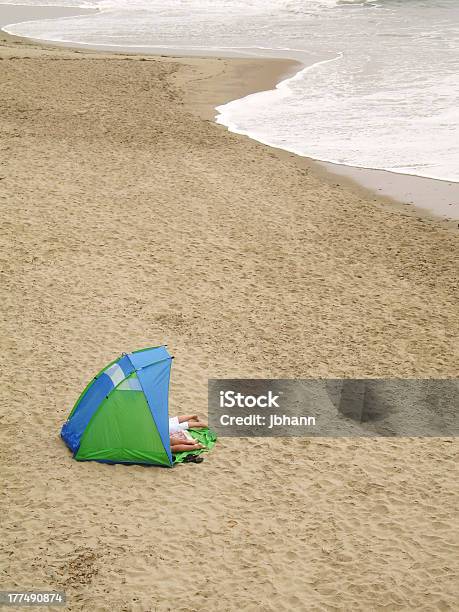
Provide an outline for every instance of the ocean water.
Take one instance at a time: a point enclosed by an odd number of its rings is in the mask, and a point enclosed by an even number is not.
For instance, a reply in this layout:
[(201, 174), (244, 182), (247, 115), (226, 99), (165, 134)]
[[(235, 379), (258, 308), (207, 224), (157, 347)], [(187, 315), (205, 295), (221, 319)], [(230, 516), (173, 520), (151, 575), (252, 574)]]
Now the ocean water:
[(0, 4), (79, 6), (99, 9), (98, 13), (78, 17), (28, 22), (9, 26), (5, 29), (13, 34), (54, 41), (127, 47), (190, 49), (217, 53), (228, 51), (254, 55), (275, 55), (300, 59), (305, 67), (272, 90), (251, 95), (218, 108), (218, 122), (265, 143), (320, 160), (367, 168), (374, 168), (459, 182), (459, 2), (455, 0), (220, 0), (27, 0), (23, 2), (0, 0)]

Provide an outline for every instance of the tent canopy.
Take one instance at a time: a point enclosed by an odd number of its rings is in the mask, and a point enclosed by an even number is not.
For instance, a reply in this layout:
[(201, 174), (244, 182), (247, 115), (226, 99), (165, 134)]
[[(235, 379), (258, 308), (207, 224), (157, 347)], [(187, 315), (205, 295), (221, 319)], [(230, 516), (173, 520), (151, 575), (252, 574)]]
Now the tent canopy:
[(61, 436), (77, 460), (94, 460), (113, 463), (139, 463), (171, 466), (173, 462), (169, 441), (168, 396), (171, 364), (172, 358), (164, 345), (124, 354), (100, 371), (82, 393), (61, 430)]

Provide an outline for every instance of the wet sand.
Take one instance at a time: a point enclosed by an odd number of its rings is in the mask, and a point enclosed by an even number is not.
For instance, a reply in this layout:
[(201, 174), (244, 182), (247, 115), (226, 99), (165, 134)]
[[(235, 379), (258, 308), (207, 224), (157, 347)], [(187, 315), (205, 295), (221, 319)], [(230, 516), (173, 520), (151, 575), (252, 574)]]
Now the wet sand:
[(321, 165), (329, 172), (349, 180), (381, 196), (385, 196), (398, 202), (413, 205), (417, 208), (430, 212), (443, 219), (459, 220), (459, 183), (403, 174), (381, 170), (372, 170), (322, 162)]

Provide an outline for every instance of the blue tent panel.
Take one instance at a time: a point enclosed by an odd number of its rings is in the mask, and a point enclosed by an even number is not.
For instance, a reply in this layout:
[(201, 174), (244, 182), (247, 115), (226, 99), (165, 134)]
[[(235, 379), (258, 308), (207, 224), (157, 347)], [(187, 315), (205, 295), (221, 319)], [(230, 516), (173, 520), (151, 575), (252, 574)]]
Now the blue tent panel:
[(170, 448), (169, 433), (168, 400), (169, 385), (171, 365), (171, 357), (169, 356), (153, 364), (145, 367), (137, 371), (137, 375), (145, 395), (146, 399), (165, 449), (172, 463), (172, 456)]
[(68, 419), (64, 424), (61, 431), (61, 436), (75, 455), (78, 451), (83, 434), (101, 405), (116, 387), (133, 373), (137, 371), (137, 377), (164, 447), (172, 464), (172, 455), (170, 450), (168, 412), (168, 397), (171, 362), (172, 358), (165, 347), (162, 346), (125, 354), (109, 366), (93, 380), (79, 400)]
[(132, 364), (135, 368), (137, 370), (153, 364), (166, 359), (171, 359), (171, 357), (167, 350), (166, 346), (161, 346), (136, 352), (130, 353), (129, 352), (128, 356)]
[(117, 362), (108, 368), (99, 376), (95, 378), (80, 401), (75, 411), (62, 427), (61, 436), (69, 447), (74, 453), (78, 450), (82, 436), (90, 420), (102, 402), (116, 386), (130, 374), (134, 371), (134, 367), (127, 356), (122, 356)]

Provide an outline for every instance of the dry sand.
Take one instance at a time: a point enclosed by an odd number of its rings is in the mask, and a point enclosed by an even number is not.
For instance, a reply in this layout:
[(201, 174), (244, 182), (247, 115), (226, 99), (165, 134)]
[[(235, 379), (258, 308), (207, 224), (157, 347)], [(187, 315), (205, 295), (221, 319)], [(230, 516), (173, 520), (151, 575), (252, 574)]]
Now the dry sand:
[(181, 610), (353, 610), (456, 610), (458, 598), (457, 441), (452, 439), (222, 440), (202, 465), (185, 465), (171, 470), (74, 462), (59, 437), (60, 427), (87, 379), (122, 351), (166, 342), (175, 356), (171, 397), (172, 412), (206, 411), (207, 377), (401, 376), (457, 376), (457, 237), (446, 225), (408, 212), (325, 178), (308, 162), (229, 133), (207, 120), (209, 106), (257, 87), (252, 75), (285, 70), (283, 62), (122, 57), (40, 48), (3, 36), (0, 49), (1, 151), (0, 175), (2, 284), (2, 529), (1, 588), (65, 588), (72, 610), (116, 611)]

